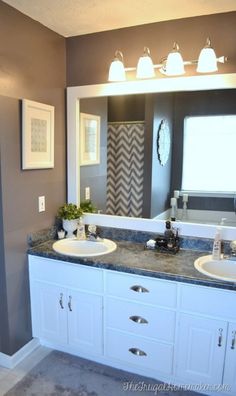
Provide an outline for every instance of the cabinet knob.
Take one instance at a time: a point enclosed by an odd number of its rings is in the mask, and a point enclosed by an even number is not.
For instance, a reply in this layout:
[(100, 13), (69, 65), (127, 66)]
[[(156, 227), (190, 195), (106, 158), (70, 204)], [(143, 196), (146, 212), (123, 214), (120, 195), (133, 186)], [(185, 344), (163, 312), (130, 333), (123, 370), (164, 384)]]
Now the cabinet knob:
[(72, 298), (73, 297), (69, 296), (69, 302), (68, 303), (69, 311), (72, 312)]
[(130, 352), (135, 355), (138, 356), (147, 356), (146, 352), (145, 352), (138, 348), (129, 348), (129, 352)]
[(235, 343), (236, 331), (232, 331), (232, 336), (231, 345), (231, 349), (235, 349)]
[(137, 316), (133, 315), (135, 316), (130, 316), (129, 319), (134, 322), (140, 324), (146, 324), (149, 322), (144, 318), (140, 317), (142, 316)]
[(139, 285), (133, 285), (135, 286), (131, 286), (130, 289), (135, 292), (142, 293), (147, 293), (150, 291), (144, 287), (143, 287)]
[(61, 309), (64, 309), (63, 302), (63, 293), (60, 293), (60, 297), (59, 302)]
[(222, 339), (223, 335), (222, 337), (223, 330), (221, 327), (218, 331), (219, 333), (218, 342), (218, 346), (221, 347), (222, 345)]

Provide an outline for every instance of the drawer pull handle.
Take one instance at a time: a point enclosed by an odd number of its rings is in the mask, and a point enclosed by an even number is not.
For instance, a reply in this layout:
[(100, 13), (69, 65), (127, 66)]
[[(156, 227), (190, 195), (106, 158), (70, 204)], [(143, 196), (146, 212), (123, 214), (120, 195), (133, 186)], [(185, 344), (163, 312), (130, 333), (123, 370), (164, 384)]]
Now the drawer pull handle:
[(235, 343), (236, 331), (232, 331), (232, 338), (231, 345), (231, 349), (235, 349)]
[(147, 356), (147, 354), (143, 351), (137, 348), (129, 348), (129, 352), (130, 352), (135, 355), (138, 356)]
[(59, 302), (61, 309), (64, 309), (63, 302), (63, 293), (60, 293), (60, 297)]
[(148, 293), (149, 291), (149, 290), (139, 285), (133, 285), (135, 286), (131, 286), (130, 289), (135, 292), (142, 293)]
[(223, 330), (221, 327), (219, 330), (218, 345), (218, 347), (221, 347), (222, 345), (222, 336)]
[(130, 316), (129, 319), (134, 322), (140, 324), (147, 324), (148, 322), (147, 320), (139, 316)]
[(70, 313), (72, 310), (72, 303), (71, 302), (72, 298), (73, 297), (69, 296), (69, 300), (68, 305)]

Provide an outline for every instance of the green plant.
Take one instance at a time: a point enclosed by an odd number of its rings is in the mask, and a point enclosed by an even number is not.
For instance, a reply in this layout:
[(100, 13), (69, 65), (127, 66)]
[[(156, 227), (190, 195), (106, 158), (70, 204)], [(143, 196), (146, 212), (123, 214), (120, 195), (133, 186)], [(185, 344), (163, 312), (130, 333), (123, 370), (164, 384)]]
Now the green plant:
[(85, 200), (80, 203), (80, 207), (83, 212), (86, 213), (97, 213), (97, 209), (91, 201), (92, 200)]
[(83, 210), (81, 208), (74, 204), (70, 203), (66, 204), (65, 204), (58, 209), (57, 216), (58, 217), (65, 220), (71, 220), (80, 218), (83, 214)]

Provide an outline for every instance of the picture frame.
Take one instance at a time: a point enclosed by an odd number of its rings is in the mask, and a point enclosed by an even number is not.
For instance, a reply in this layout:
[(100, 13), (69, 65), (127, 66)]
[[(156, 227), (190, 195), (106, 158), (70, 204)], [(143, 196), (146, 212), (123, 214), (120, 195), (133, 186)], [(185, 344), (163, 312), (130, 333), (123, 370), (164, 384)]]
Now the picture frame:
[(23, 99), (22, 102), (22, 170), (37, 169), (45, 169), (54, 167), (54, 106), (49, 105), (25, 99)]
[(80, 113), (80, 166), (95, 165), (100, 163), (100, 128), (101, 118), (100, 116), (84, 113)]

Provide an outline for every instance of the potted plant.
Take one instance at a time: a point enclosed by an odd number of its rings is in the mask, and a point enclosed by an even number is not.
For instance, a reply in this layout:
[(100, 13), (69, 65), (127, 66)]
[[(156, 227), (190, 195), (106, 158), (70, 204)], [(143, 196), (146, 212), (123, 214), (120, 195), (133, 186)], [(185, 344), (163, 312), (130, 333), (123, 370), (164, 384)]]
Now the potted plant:
[(97, 213), (97, 209), (94, 204), (93, 204), (91, 200), (84, 200), (86, 201), (81, 201), (80, 206), (81, 209), (83, 213)]
[(58, 218), (62, 219), (62, 222), (63, 228), (67, 233), (66, 237), (69, 238), (74, 236), (73, 233), (77, 228), (79, 219), (83, 214), (83, 210), (81, 208), (74, 204), (70, 203), (66, 203), (58, 209), (57, 216)]

